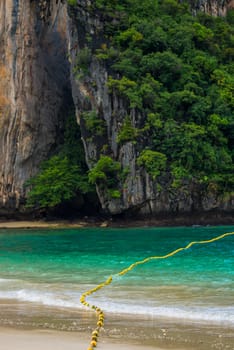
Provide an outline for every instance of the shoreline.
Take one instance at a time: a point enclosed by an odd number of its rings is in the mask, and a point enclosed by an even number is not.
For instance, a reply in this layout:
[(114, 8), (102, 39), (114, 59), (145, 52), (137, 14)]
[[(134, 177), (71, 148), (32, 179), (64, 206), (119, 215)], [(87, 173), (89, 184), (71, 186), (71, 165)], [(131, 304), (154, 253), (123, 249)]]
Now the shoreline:
[(51, 221), (31, 220), (33, 221), (28, 220), (22, 221), (12, 221), (8, 220), (10, 221), (0, 221), (0, 229), (29, 229), (46, 228), (44, 229), (51, 228), (56, 228), (54, 229), (61, 228), (79, 228), (88, 227), (92, 225), (90, 225), (84, 221), (71, 222), (69, 221), (58, 221), (60, 220)]
[[(234, 341), (233, 326), (223, 323), (214, 324), (209, 322), (188, 322), (183, 318), (176, 321), (175, 319), (162, 317), (154, 318), (148, 316), (132, 315), (123, 315), (116, 313), (111, 313), (105, 312), (105, 321), (104, 328), (101, 329), (98, 341), (97, 349), (104, 350), (189, 350), (198, 350), (231, 349)], [(0, 321), (0, 333), (1, 349), (6, 350), (31, 350), (33, 345), (34, 350), (74, 350), (88, 349), (92, 332), (96, 324), (96, 316), (88, 310), (80, 310), (48, 307), (33, 303), (17, 302), (6, 300), (1, 302)]]
[(189, 227), (206, 226), (234, 226), (234, 214), (233, 217), (229, 217), (223, 220), (221, 218), (211, 219), (205, 218), (201, 218), (201, 220), (193, 219), (189, 216), (186, 221), (185, 218), (177, 217), (179, 218), (165, 218), (157, 219), (153, 218), (139, 219), (140, 218), (111, 219), (89, 218), (69, 220), (62, 220), (58, 219), (50, 220), (29, 220), (4, 220), (0, 218), (0, 229), (54, 229), (77, 228), (87, 228), (91, 227), (110, 228), (123, 228), (146, 227), (179, 227), (185, 226)]

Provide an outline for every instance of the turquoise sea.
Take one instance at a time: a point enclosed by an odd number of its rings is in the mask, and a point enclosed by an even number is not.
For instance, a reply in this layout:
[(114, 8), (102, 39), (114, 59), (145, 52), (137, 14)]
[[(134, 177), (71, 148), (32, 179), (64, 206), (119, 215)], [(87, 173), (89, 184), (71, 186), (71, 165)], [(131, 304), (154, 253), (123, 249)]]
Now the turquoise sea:
[[(88, 301), (99, 306), (109, 315), (123, 314), (154, 318), (160, 317), (191, 323), (206, 323), (223, 326), (234, 327), (234, 236), (229, 236), (216, 242), (206, 245), (195, 245), (191, 248), (165, 260), (157, 260), (137, 267), (127, 274), (121, 277), (115, 276), (119, 271), (127, 267), (134, 262), (150, 256), (166, 254), (179, 247), (183, 247), (193, 240), (206, 240), (225, 233), (234, 231), (234, 226), (204, 227), (150, 228), (100, 228), (23, 230), (23, 229), (0, 230), (0, 301), (2, 305), (7, 304), (9, 309), (13, 305), (41, 306), (64, 311), (85, 310), (79, 301), (80, 295), (91, 288), (104, 281), (112, 274), (114, 283), (89, 297)], [(20, 312), (17, 308), (18, 316)]]

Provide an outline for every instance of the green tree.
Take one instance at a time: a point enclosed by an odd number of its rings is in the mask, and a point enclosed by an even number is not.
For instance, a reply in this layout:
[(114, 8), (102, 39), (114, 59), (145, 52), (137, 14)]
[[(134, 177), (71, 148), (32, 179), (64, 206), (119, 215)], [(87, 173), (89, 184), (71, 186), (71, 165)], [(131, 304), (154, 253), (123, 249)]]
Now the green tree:
[(64, 143), (61, 147), (58, 154), (51, 157), (49, 160), (42, 162), (39, 173), (27, 181), (25, 185), (28, 190), (26, 207), (47, 208), (53, 208), (64, 202), (81, 195), (94, 192), (94, 187), (90, 185), (88, 181), (87, 168), (85, 161), (83, 146), (80, 137), (80, 132), (74, 114), (72, 114), (67, 117), (64, 133)]
[(156, 151), (150, 150), (144, 150), (140, 155), (137, 160), (137, 164), (144, 167), (148, 173), (152, 176), (153, 179), (155, 179), (166, 169), (166, 165), (167, 157), (162, 153)]
[(63, 158), (59, 156), (55, 156), (43, 163), (41, 170), (38, 175), (31, 179), (27, 182), (27, 186), (30, 186), (32, 188), (27, 197), (27, 207), (49, 208), (54, 207), (63, 202), (70, 199), (75, 197), (78, 191), (82, 193), (87, 193), (90, 189), (87, 183), (87, 179), (82, 173), (78, 166), (70, 163), (67, 157)]
[(135, 143), (138, 134), (138, 130), (134, 127), (133, 126), (131, 120), (129, 116), (127, 116), (124, 121), (122, 126), (118, 134), (117, 138), (117, 142), (121, 144), (131, 141)]
[(97, 183), (103, 183), (110, 187), (111, 187), (117, 184), (116, 178), (121, 169), (121, 167), (120, 163), (115, 161), (110, 157), (101, 155), (100, 159), (98, 161), (92, 169), (90, 170), (88, 175), (90, 183), (94, 184)]
[(92, 184), (97, 184), (102, 188), (106, 190), (109, 197), (112, 198), (120, 198), (121, 194), (118, 188), (119, 181), (123, 172), (122, 172), (120, 163), (116, 161), (114, 161), (111, 157), (102, 155), (98, 161), (94, 166), (89, 172), (88, 176), (89, 178), (89, 182)]
[(106, 129), (106, 125), (104, 120), (99, 116), (95, 110), (91, 110), (93, 111), (86, 112), (82, 112), (81, 114), (81, 118), (83, 118), (86, 127), (89, 132), (94, 136), (103, 136), (105, 133)]

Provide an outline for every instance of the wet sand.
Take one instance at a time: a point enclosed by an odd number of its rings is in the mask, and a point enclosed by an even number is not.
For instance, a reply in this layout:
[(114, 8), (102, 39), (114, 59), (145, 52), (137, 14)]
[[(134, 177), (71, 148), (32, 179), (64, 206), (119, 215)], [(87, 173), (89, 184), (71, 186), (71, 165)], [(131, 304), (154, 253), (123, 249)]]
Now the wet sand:
[[(85, 310), (67, 309), (42, 306), (38, 304), (34, 303), (15, 302), (7, 300), (2, 300), (0, 304), (0, 350), (85, 350), (88, 348), (92, 331), (95, 327), (96, 321), (95, 313)], [(104, 350), (156, 350), (160, 349), (167, 350), (232, 350), (234, 342), (234, 328), (228, 325), (219, 324), (193, 323), (183, 319), (175, 321), (175, 319), (165, 318), (154, 318), (143, 316), (124, 315), (109, 313), (105, 313), (105, 324), (103, 329), (101, 329), (97, 349)]]

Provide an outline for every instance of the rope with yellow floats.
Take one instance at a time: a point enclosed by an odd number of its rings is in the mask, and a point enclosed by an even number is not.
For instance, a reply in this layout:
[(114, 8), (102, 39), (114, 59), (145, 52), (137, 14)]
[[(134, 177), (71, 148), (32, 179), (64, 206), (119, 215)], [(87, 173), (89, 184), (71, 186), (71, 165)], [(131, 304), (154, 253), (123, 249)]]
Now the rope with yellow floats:
[[(104, 325), (104, 314), (103, 310), (99, 307), (91, 304), (86, 301), (86, 297), (94, 293), (108, 285), (112, 282), (113, 278), (111, 275), (108, 279), (94, 288), (89, 290), (82, 294), (80, 298), (80, 302), (85, 306), (93, 310), (97, 313), (97, 320), (96, 327), (92, 333), (90, 344), (87, 350), (93, 350), (97, 345), (98, 338), (100, 330)], [(214, 242), (222, 239), (228, 236), (234, 235), (234, 232), (229, 232), (208, 240), (198, 241), (193, 241), (184, 247), (179, 248), (165, 255), (161, 256), (152, 256), (136, 262), (132, 264), (128, 267), (116, 274), (115, 276), (122, 276), (129, 272), (137, 266), (147, 263), (150, 261), (158, 259), (166, 259), (184, 250), (188, 249), (192, 246), (196, 244), (206, 244)]]

